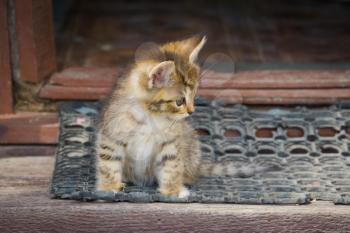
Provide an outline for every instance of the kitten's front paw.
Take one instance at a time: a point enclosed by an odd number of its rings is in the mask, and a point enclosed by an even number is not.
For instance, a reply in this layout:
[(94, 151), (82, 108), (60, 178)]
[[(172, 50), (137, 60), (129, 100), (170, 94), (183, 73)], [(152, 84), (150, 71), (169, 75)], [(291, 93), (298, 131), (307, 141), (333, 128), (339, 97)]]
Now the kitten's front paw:
[(98, 185), (97, 190), (99, 191), (110, 192), (114, 192), (114, 193), (123, 191), (126, 185), (124, 184), (126, 183), (104, 183), (106, 184), (102, 184)]
[(190, 191), (185, 187), (183, 187), (179, 193), (178, 196), (180, 198), (185, 198), (189, 196), (190, 195)]

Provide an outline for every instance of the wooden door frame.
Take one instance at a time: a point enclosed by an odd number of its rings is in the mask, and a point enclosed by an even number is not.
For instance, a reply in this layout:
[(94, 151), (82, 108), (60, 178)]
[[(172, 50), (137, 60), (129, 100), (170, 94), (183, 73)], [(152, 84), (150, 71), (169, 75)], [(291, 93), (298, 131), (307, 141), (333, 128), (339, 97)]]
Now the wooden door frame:
[(0, 144), (55, 144), (58, 140), (58, 120), (57, 113), (39, 113), (35, 112), (25, 113), (16, 113), (14, 106), (14, 80), (18, 83), (22, 83), (27, 82), (39, 85), (52, 75), (56, 70), (56, 61), (54, 35), (53, 25), (52, 0), (0, 0)]
[(0, 78), (0, 114), (6, 114), (13, 113), (13, 102), (12, 81), (11, 61), (10, 56), (10, 38), (8, 24), (8, 7), (7, 0), (0, 0), (0, 69), (1, 73)]
[(49, 77), (52, 73), (56, 71), (56, 56), (53, 25), (52, 0), (9, 0), (14, 2), (13, 6), (15, 14), (16, 42), (17, 42), (20, 76), (21, 80), (32, 83), (40, 83)]
[(13, 76), (15, 72), (18, 73), (19, 79), (24, 82), (36, 83), (37, 84), (42, 82), (49, 77), (52, 73), (56, 71), (56, 56), (53, 25), (52, 2), (51, 0), (0, 0), (0, 69), (1, 73), (0, 78), (0, 114), (14, 113), (13, 100)]

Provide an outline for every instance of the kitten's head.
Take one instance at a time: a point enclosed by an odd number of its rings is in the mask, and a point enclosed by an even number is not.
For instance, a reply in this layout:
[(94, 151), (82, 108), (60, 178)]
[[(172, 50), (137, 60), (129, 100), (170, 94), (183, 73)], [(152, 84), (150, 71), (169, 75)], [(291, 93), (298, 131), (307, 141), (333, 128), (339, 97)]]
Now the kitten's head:
[(138, 74), (137, 84), (139, 88), (136, 94), (142, 101), (147, 111), (151, 113), (160, 115), (172, 120), (185, 118), (194, 112), (194, 100), (199, 83), (200, 75), (200, 71), (197, 62), (198, 54), (206, 42), (206, 38), (194, 37), (185, 40), (168, 43), (148, 51), (146, 51), (141, 60), (137, 62), (136, 67)]

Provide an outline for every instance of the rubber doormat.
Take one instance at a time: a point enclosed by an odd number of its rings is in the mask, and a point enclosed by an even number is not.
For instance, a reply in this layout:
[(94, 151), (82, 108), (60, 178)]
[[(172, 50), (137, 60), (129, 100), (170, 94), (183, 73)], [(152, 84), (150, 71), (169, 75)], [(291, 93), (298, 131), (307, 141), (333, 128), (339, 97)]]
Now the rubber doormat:
[(284, 169), (280, 171), (263, 173), (250, 178), (214, 177), (201, 177), (191, 188), (191, 195), (187, 198), (164, 197), (158, 193), (154, 187), (138, 187), (128, 183), (124, 191), (119, 193), (98, 192), (94, 190), (95, 182), (94, 127), (99, 109), (99, 103), (88, 103), (76, 102), (66, 103), (61, 106), (60, 117), (60, 133), (54, 172), (51, 185), (51, 192), (54, 198), (72, 199), (88, 201), (93, 200), (140, 202), (187, 202), (220, 203), (279, 204), (308, 204), (312, 199), (332, 201), (337, 204), (350, 204), (350, 110), (335, 106), (314, 109), (301, 107), (290, 109), (276, 108), (265, 110), (251, 109), (245, 106), (224, 104), (224, 102), (199, 99), (196, 103), (196, 112), (189, 120), (201, 136), (200, 136), (203, 159), (213, 162), (224, 161), (234, 161), (240, 163), (269, 161), (280, 164)]

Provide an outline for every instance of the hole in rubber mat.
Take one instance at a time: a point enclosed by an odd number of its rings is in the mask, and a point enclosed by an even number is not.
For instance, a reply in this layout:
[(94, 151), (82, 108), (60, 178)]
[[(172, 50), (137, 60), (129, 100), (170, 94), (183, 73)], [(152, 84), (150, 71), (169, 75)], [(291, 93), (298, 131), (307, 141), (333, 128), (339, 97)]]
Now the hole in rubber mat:
[(308, 154), (309, 151), (305, 148), (299, 147), (293, 149), (289, 152), (292, 154), (301, 154), (299, 155), (304, 154)]
[(273, 149), (265, 148), (263, 149), (258, 150), (258, 154), (260, 154), (271, 155), (276, 153)]
[(322, 153), (327, 154), (338, 154), (339, 152), (340, 151), (336, 148), (332, 147), (322, 147), (321, 150)]
[(197, 134), (200, 136), (209, 136), (210, 134), (210, 133), (207, 129), (199, 128), (197, 129), (196, 130)]
[(310, 135), (309, 135), (306, 137), (308, 141), (313, 142), (317, 140), (318, 139), (317, 136), (316, 136), (312, 134)]
[(261, 138), (272, 138), (274, 134), (274, 133), (276, 130), (276, 128), (261, 128), (257, 130), (255, 134), (256, 137)]
[(350, 127), (346, 127), (345, 130), (345, 131), (349, 136), (350, 134)]
[(94, 145), (93, 144), (92, 142), (84, 142), (84, 146), (86, 147), (90, 147)]
[(285, 131), (286, 131), (286, 135), (291, 138), (302, 137), (304, 136), (304, 130), (302, 128), (294, 127), (289, 127), (291, 128), (286, 128)]
[(64, 144), (67, 145), (80, 145), (83, 143), (80, 141), (76, 140), (72, 140), (66, 139), (65, 141), (64, 139)]
[(225, 152), (225, 153), (230, 154), (242, 154), (242, 151), (236, 148), (228, 148), (230, 149), (226, 149)]
[(94, 128), (89, 126), (90, 127), (86, 127), (85, 130), (89, 132), (93, 132), (96, 130)]
[(317, 129), (318, 133), (319, 136), (322, 137), (334, 137), (338, 132), (337, 130), (331, 127), (326, 127), (322, 128), (319, 128)]
[(83, 125), (73, 124), (68, 124), (70, 125), (65, 124), (64, 127), (64, 128), (69, 129), (84, 129), (84, 126)]
[(204, 153), (211, 153), (212, 151), (211, 147), (207, 145), (203, 144), (201, 144), (201, 151)]
[(344, 155), (346, 157), (350, 156), (350, 152), (343, 152), (341, 153), (343, 157)]
[(224, 135), (226, 137), (232, 138), (236, 137), (240, 137), (241, 135), (241, 133), (237, 130), (231, 129), (227, 129), (229, 130), (225, 130)]

